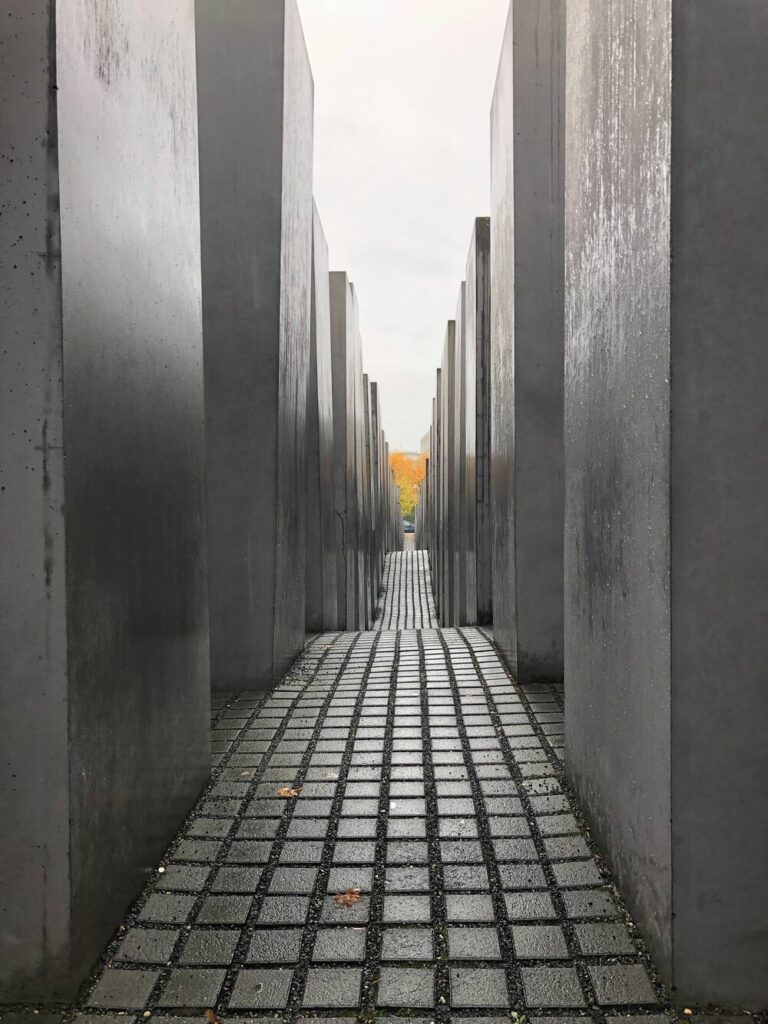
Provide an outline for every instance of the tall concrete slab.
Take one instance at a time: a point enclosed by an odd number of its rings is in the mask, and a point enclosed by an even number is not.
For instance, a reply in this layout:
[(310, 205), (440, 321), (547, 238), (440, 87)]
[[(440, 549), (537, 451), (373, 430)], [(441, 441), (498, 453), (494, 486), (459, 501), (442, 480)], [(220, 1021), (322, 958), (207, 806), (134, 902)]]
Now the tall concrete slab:
[(484, 217), (475, 219), (466, 265), (466, 382), (467, 512), (469, 524), (466, 549), (467, 571), (467, 622), (488, 625), (492, 620), (491, 530), (490, 482), (490, 298), (490, 218)]
[(206, 397), (209, 569), (212, 686), (217, 689), (270, 688), (284, 673), (303, 645), (305, 620), (305, 430), (310, 338), (312, 223), (312, 147), (313, 83), (295, 0), (266, 0), (257, 4), (198, 0), (196, 11), (200, 149), (200, 181)]
[(563, 677), (563, 175), (565, 0), (512, 0), (508, 16), (491, 113), (491, 363), (491, 467), (493, 610), (494, 636), (504, 656), (521, 681)]
[(442, 387), (442, 368), (437, 368), (436, 373), (436, 386), (434, 403), (435, 441), (435, 464), (434, 468), (435, 478), (434, 500), (435, 504), (435, 555), (432, 568), (436, 610), (442, 623), (443, 593), (443, 557), (445, 541), (445, 533), (443, 519), (443, 454)]
[(330, 287), (334, 428), (334, 462), (338, 619), (340, 629), (360, 629), (364, 567), (362, 563), (360, 538), (362, 501), (360, 427), (363, 419), (357, 412), (360, 397), (357, 382), (357, 369), (360, 365), (357, 300), (352, 286), (345, 272), (330, 272)]
[(455, 418), (453, 414), (455, 402), (455, 374), (454, 367), (456, 340), (456, 324), (452, 319), (447, 325), (444, 341), (441, 380), (441, 420), (442, 428), (441, 451), (441, 518), (444, 541), (442, 549), (441, 570), (441, 602), (440, 621), (442, 626), (454, 626), (456, 622), (455, 552), (456, 548), (456, 502), (457, 496), (454, 448), (455, 444)]
[(205, 573), (204, 430), (194, 26), (192, 1), (115, 0), (94, 15), (93, 3), (7, 0), (0, 40), (0, 131), (1, 167), (0, 305), (3, 325), (0, 352), (0, 679), (4, 769), (0, 781), (3, 822), (0, 844), (0, 997), (3, 1002), (69, 1000), (74, 994), (197, 796), (209, 772), (207, 603)]
[(307, 454), (306, 483), (307, 513), (306, 588), (306, 626), (308, 631), (319, 631), (337, 628), (333, 457), (333, 411), (328, 248), (316, 205), (313, 210), (313, 246), (311, 334), (306, 437)]
[(566, 297), (566, 727), (569, 770), (600, 844), (676, 1002), (762, 1009), (768, 1006), (768, 898), (763, 878), (768, 856), (768, 701), (764, 667), (768, 658), (768, 550), (764, 542), (768, 481), (765, 325), (768, 321), (768, 134), (756, 128), (768, 120), (768, 7), (760, 0), (654, 0), (646, 4), (590, 0), (568, 11)]
[(453, 364), (454, 378), (454, 403), (452, 411), (454, 426), (453, 470), (455, 487), (454, 524), (455, 533), (454, 560), (454, 591), (455, 625), (467, 625), (467, 560), (469, 520), (467, 502), (466, 428), (467, 420), (466, 371), (466, 332), (465, 311), (466, 283), (462, 282), (460, 286), (455, 319), (455, 348)]

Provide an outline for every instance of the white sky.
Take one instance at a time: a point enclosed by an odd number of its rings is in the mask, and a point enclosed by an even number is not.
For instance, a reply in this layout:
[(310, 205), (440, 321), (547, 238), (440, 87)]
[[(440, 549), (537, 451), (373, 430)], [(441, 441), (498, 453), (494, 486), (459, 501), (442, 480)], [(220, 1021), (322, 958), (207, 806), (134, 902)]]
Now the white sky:
[(392, 448), (416, 450), (429, 425), (435, 369), (440, 363), (446, 321), (454, 318), (460, 282), (463, 278), (473, 219), (489, 212), (489, 112), (509, 0), (298, 0), (315, 83), (314, 191), (329, 247), (331, 269), (346, 270), (355, 286), (359, 300), (365, 371), (380, 384), (384, 427)]

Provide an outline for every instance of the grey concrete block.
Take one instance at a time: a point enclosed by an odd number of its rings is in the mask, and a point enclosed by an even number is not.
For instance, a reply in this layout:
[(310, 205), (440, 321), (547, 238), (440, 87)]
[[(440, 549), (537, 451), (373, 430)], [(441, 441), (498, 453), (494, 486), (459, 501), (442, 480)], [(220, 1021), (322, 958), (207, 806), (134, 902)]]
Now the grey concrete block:
[(490, 250), (490, 218), (475, 219), (466, 267), (466, 293), (465, 316), (466, 322), (467, 482), (468, 529), (466, 554), (467, 564), (467, 622), (488, 625), (492, 619), (491, 528), (490, 481), (490, 327), (491, 323)]
[(441, 499), (440, 503), (443, 540), (441, 556), (440, 588), (441, 592), (440, 621), (442, 626), (453, 626), (456, 622), (456, 603), (455, 568), (457, 495), (454, 450), (455, 446), (455, 419), (453, 413), (455, 402), (455, 374), (454, 367), (456, 340), (456, 324), (452, 319), (447, 325), (444, 341), (441, 380), (441, 447), (440, 470)]
[(337, 614), (333, 458), (333, 411), (328, 247), (318, 212), (314, 206), (313, 218), (312, 312), (306, 434), (307, 456), (306, 476), (307, 482), (306, 623), (307, 631), (319, 631), (337, 628)]
[(338, 612), (340, 629), (365, 629), (367, 597), (365, 586), (364, 493), (364, 419), (362, 369), (357, 299), (353, 288), (344, 272), (330, 272), (330, 283), (334, 424), (334, 480), (335, 500)]
[(299, 652), (305, 639), (305, 431), (310, 335), (312, 223), (312, 142), (313, 84), (295, 0), (266, 0), (256, 5), (201, 0), (196, 6), (204, 336), (205, 350), (209, 570), (212, 685), (217, 689), (272, 686)]
[(455, 625), (464, 625), (468, 623), (467, 608), (467, 559), (469, 522), (467, 488), (467, 441), (466, 434), (467, 412), (466, 377), (466, 326), (465, 313), (466, 283), (462, 282), (459, 289), (455, 319), (455, 347), (453, 364), (454, 378), (454, 400), (452, 412), (454, 435), (453, 455), (454, 501), (454, 540), (453, 561)]
[(565, 0), (515, 1), (510, 7), (491, 114), (491, 270), (492, 294), (491, 495), (493, 527), (493, 619), (495, 640), (521, 682), (540, 677), (561, 678), (563, 670), (563, 178)]
[(569, 771), (634, 918), (677, 1000), (754, 1008), (768, 1006), (768, 904), (763, 877), (768, 855), (768, 748), (764, 742), (768, 721), (764, 666), (768, 657), (768, 553), (764, 541), (768, 454), (766, 430), (768, 223), (768, 137), (754, 128), (768, 118), (767, 57), (768, 9), (761, 0), (653, 2), (646, 5), (590, 0), (568, 11), (566, 291), (566, 728)]
[(204, 486), (204, 433), (193, 6), (190, 0), (115, 2), (102, 10), (96, 27), (91, 3), (8, 0), (0, 44), (3, 232), (0, 247), (1, 368), (0, 663), (4, 770), (0, 786), (3, 826), (0, 842), (0, 998), (6, 1001), (70, 999), (183, 818), (208, 774), (208, 660)]

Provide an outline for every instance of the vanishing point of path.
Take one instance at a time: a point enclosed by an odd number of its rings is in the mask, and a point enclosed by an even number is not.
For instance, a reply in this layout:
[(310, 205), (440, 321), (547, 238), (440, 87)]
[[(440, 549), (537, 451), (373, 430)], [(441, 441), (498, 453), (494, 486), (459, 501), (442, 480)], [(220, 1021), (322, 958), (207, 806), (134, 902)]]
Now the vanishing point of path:
[(516, 687), (482, 629), (436, 629), (426, 553), (412, 549), (389, 556), (376, 631), (316, 636), (281, 685), (268, 696), (251, 693), (214, 697), (212, 781), (108, 950), (79, 1008), (78, 1018), (197, 1016), (210, 1009), (221, 1018), (422, 1018), (426, 1021), (510, 1019), (510, 1011), (552, 1021), (587, 1015), (600, 1022), (629, 1015), (656, 1024), (665, 1004), (650, 963), (591, 847), (562, 777), (562, 694), (547, 687)]

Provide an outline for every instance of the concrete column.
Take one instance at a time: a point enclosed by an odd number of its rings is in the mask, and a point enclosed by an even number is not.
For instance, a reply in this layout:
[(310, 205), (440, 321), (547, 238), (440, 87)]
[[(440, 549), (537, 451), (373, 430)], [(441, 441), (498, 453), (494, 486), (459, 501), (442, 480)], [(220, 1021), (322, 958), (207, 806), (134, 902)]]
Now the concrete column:
[(563, 175), (565, 0), (513, 0), (508, 15), (491, 115), (491, 312), (491, 467), (493, 610), (494, 634), (501, 651), (521, 682), (539, 678), (560, 679), (563, 672)]
[(374, 523), (373, 452), (372, 435), (370, 381), (367, 374), (363, 374), (364, 431), (364, 465), (365, 469), (364, 492), (365, 552), (366, 574), (366, 610), (367, 628), (370, 628), (375, 607), (375, 598), (376, 584), (375, 580)]
[(309, 383), (307, 394), (307, 486), (306, 623), (307, 631), (320, 631), (337, 628), (333, 458), (333, 412), (328, 249), (318, 211), (314, 206), (313, 220), (312, 308)]
[(362, 374), (358, 375), (360, 365), (357, 302), (353, 288), (345, 272), (330, 272), (330, 287), (334, 417), (334, 456), (338, 607), (340, 629), (363, 629), (365, 603), (363, 550), (361, 537), (362, 523), (362, 453), (361, 432), (363, 417), (359, 410), (362, 403)]
[(200, 176), (206, 400), (208, 518), (212, 685), (217, 689), (272, 687), (302, 648), (305, 632), (305, 430), (310, 334), (312, 225), (312, 142), (313, 84), (295, 0), (266, 0), (256, 5), (199, 0), (196, 6), (200, 145)]
[(444, 343), (441, 382), (441, 420), (443, 428), (441, 450), (441, 503), (444, 540), (442, 554), (441, 583), (441, 606), (440, 621), (442, 626), (452, 626), (456, 624), (455, 558), (456, 540), (456, 479), (454, 455), (455, 439), (455, 419), (453, 413), (455, 402), (455, 374), (454, 370), (455, 348), (455, 321), (451, 320), (447, 325)]
[(490, 221), (488, 217), (475, 219), (466, 266), (466, 349), (467, 513), (469, 525), (467, 536), (467, 622), (487, 625), (492, 621), (491, 572), (490, 442)]
[(455, 529), (454, 564), (454, 593), (455, 625), (467, 624), (467, 558), (469, 521), (467, 503), (466, 430), (466, 334), (465, 309), (466, 283), (462, 282), (460, 286), (455, 319), (456, 326), (454, 364), (454, 402), (452, 413), (454, 428), (453, 470), (455, 485), (454, 523)]
[(768, 504), (768, 346), (768, 245), (768, 8), (762, 0), (654, 0), (646, 4), (591, 0), (568, 9), (566, 380), (566, 734), (570, 774), (633, 915), (677, 1001), (759, 1009), (768, 1008), (768, 900), (764, 879), (768, 853), (768, 689), (768, 549), (765, 543), (765, 511)]
[(443, 556), (446, 538), (445, 533), (445, 524), (443, 516), (443, 432), (442, 409), (442, 368), (437, 368), (436, 373), (436, 388), (434, 404), (435, 426), (435, 519), (436, 523), (435, 534), (435, 559), (432, 567), (433, 573), (433, 586), (438, 617), (442, 622), (443, 598)]
[(0, 782), (0, 999), (3, 1003), (71, 1000), (197, 796), (210, 770), (208, 707), (209, 668), (204, 489), (204, 424), (194, 24), (192, 0), (118, 0), (100, 9), (97, 32), (92, 3), (84, 1), (6, 0), (0, 42), (0, 146), (3, 155), (0, 279), (3, 342), (0, 348), (0, 725), (4, 742)]

